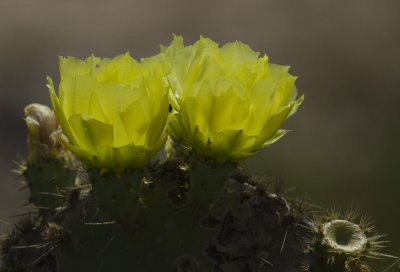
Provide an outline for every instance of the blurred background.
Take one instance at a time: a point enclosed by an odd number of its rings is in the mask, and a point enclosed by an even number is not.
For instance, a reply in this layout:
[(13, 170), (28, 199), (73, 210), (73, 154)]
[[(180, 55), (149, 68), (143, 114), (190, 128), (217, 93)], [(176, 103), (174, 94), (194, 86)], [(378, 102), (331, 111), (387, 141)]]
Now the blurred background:
[[(58, 55), (70, 55), (83, 58), (91, 54), (108, 57), (128, 51), (136, 58), (145, 57), (158, 52), (160, 43), (169, 44), (173, 33), (183, 35), (188, 43), (192, 43), (202, 34), (222, 43), (238, 40), (248, 43), (253, 49), (268, 54), (272, 63), (292, 65), (291, 73), (299, 76), (297, 83), (300, 94), (305, 94), (305, 101), (298, 113), (285, 124), (285, 128), (293, 131), (246, 163), (247, 167), (256, 174), (283, 177), (288, 185), (298, 187), (293, 196), (303, 196), (315, 204), (325, 208), (334, 206), (338, 208), (359, 207), (374, 219), (377, 227), (391, 242), (383, 252), (400, 256), (400, 83), (400, 0), (335, 0), (278, 0), (207, 0), (199, 1), (177, 0), (115, 0), (111, 1), (89, 0), (52, 1), (48, 0), (0, 0), (0, 219), (13, 222), (13, 215), (27, 212), (21, 205), (27, 202), (26, 192), (20, 192), (16, 177), (10, 170), (16, 167), (14, 162), (26, 154), (26, 133), (23, 120), (23, 107), (29, 103), (36, 102), (49, 104), (45, 78), (49, 74), (58, 82)], [(374, 263), (375, 271), (380, 271), (392, 261), (387, 260)], [(5, 232), (7, 224), (1, 222), (0, 232)]]

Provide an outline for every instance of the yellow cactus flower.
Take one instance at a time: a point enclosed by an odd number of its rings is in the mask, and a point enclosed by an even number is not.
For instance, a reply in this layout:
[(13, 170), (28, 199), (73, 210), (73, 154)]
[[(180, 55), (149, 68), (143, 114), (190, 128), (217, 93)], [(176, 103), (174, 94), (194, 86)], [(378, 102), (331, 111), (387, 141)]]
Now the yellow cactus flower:
[(228, 43), (221, 47), (210, 39), (202, 37), (194, 44), (183, 48), (183, 38), (174, 36), (174, 41), (163, 52), (166, 65), (171, 67), (168, 80), (174, 94), (172, 104), (175, 110), (171, 119), (170, 126), (171, 134), (191, 146), (200, 157), (208, 158), (221, 163), (228, 161), (236, 161), (252, 154), (262, 147), (272, 144), (284, 135), (286, 131), (279, 128), (290, 115), (294, 113), (302, 101), (303, 96), (296, 100), (297, 92), (295, 85), (296, 77), (288, 73), (289, 67), (267, 63), (269, 58), (265, 55), (261, 57), (247, 45), (240, 42)]
[(119, 174), (126, 170), (141, 168), (147, 163), (151, 157), (161, 149), (165, 141), (165, 126), (168, 114), (168, 90), (164, 80), (164, 69), (162, 64), (158, 62), (138, 62), (127, 53), (111, 59), (102, 59), (92, 56), (83, 61), (72, 57), (60, 57), (60, 71), (61, 79), (58, 89), (58, 97), (52, 79), (48, 77), (48, 84), (51, 99), (55, 113), (60, 124), (69, 141), (64, 141), (65, 145), (82, 160), (91, 167), (104, 170), (112, 170)]

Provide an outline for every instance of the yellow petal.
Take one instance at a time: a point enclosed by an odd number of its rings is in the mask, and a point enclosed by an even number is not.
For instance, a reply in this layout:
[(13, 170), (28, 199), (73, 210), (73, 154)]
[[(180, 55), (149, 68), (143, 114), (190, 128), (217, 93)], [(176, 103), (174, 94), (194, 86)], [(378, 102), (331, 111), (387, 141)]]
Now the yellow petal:
[(61, 81), (68, 77), (80, 76), (89, 75), (95, 71), (96, 65), (100, 64), (100, 59), (93, 56), (92, 56), (85, 60), (83, 60), (77, 59), (73, 57), (61, 57), (59, 58), (60, 70)]
[(151, 156), (154, 155), (154, 150), (141, 146), (135, 146), (134, 144), (130, 144), (123, 147), (113, 149), (113, 153), (115, 164), (115, 169), (117, 173), (121, 173), (128, 169), (132, 169), (132, 168), (136, 169), (144, 167), (148, 162)]
[(247, 62), (255, 61), (258, 59), (259, 53), (252, 50), (249, 46), (238, 41), (232, 43), (228, 43), (223, 46), (220, 51), (223, 59), (223, 63), (225, 64), (226, 68), (232, 70), (237, 71), (241, 69)]
[(287, 106), (281, 108), (279, 112), (271, 116), (271, 117), (265, 125), (263, 129), (261, 130), (259, 139), (256, 143), (256, 146), (260, 146), (267, 141), (272, 138), (277, 133), (279, 129), (287, 118), (291, 111), (295, 108), (299, 106), (303, 100), (303, 96), (297, 100), (291, 103)]
[(106, 162), (111, 161), (110, 154), (111, 156), (111, 149), (113, 145), (113, 129), (112, 125), (105, 124), (97, 120), (81, 114), (76, 114), (67, 119), (72, 128), (74, 135), (74, 137), (77, 141), (76, 145), (83, 149), (89, 151), (92, 155), (92, 157), (98, 160)]
[(96, 75), (96, 79), (101, 83), (110, 83), (128, 85), (137, 80), (140, 80), (142, 73), (139, 63), (128, 54), (130, 53), (125, 53), (127, 54), (120, 55), (114, 58), (99, 68)]
[(73, 134), (70, 126), (68, 122), (61, 106), (60, 103), (59, 99), (56, 94), (53, 81), (50, 77), (46, 77), (48, 82), (47, 86), (49, 90), (50, 99), (53, 107), (54, 112), (57, 118), (59, 123), (62, 127), (64, 132), (72, 143), (76, 143), (76, 141)]

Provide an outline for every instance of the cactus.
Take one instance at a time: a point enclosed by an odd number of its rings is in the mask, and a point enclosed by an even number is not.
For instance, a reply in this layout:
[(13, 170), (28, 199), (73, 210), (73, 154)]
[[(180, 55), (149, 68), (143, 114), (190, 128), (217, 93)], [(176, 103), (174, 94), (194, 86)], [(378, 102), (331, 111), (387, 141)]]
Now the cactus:
[[(25, 111), (28, 134), (28, 159), (19, 169), (30, 191), (30, 201), (38, 207), (38, 212), (21, 218), (3, 239), (1, 246), (1, 271), (141, 271), (201, 272), (210, 271), (226, 272), (259, 271), (328, 271), (361, 272), (370, 271), (364, 260), (369, 256), (385, 256), (378, 252), (383, 242), (364, 218), (358, 222), (351, 216), (314, 216), (306, 202), (301, 200), (290, 202), (285, 198), (280, 181), (253, 177), (242, 168), (241, 160), (255, 153), (259, 148), (272, 144), (286, 133), (280, 127), (287, 117), (295, 112), (303, 98), (296, 99), (295, 78), (288, 73), (288, 67), (269, 65), (267, 56), (261, 58), (247, 46), (238, 42), (220, 47), (209, 39), (201, 38), (194, 46), (184, 47), (180, 37), (175, 37), (172, 45), (163, 48), (159, 55), (137, 62), (127, 54), (106, 61), (93, 56), (84, 61), (71, 58), (60, 58), (61, 81), (57, 97), (53, 82), (48, 79), (54, 113), (46, 106), (35, 104), (28, 106)], [(194, 103), (194, 98), (214, 105), (201, 107)], [(207, 86), (205, 94), (198, 91), (199, 86)]]
[(371, 221), (365, 216), (360, 216), (357, 210), (351, 210), (344, 214), (332, 211), (326, 215), (314, 220), (312, 227), (314, 235), (305, 243), (307, 244), (308, 262), (304, 266), (304, 271), (310, 272), (313, 271), (362, 271), (370, 271), (369, 266), (363, 261), (367, 258), (372, 257), (378, 258), (386, 256), (378, 252), (387, 241), (382, 240), (382, 235), (377, 234)]
[[(137, 180), (137, 175), (128, 174), (125, 181), (108, 174), (97, 177), (110, 184), (109, 196), (103, 191), (94, 190), (87, 180), (86, 185), (70, 189), (68, 197), (62, 205), (20, 220), (2, 243), (2, 271), (182, 271), (307, 271), (370, 271), (365, 263), (365, 256), (376, 254), (381, 245), (380, 237), (375, 235), (370, 223), (362, 220), (356, 224), (341, 216), (314, 217), (308, 209), (308, 204), (300, 201), (289, 203), (279, 191), (272, 193), (274, 184), (279, 182), (250, 177), (240, 169), (236, 169), (223, 184), (223, 188), (219, 197), (205, 200), (210, 202), (207, 207), (193, 198), (189, 192), (190, 178), (189, 157), (173, 157), (145, 169), (139, 201), (134, 205), (118, 207), (119, 197), (106, 209), (106, 204), (100, 205), (99, 199), (107, 199), (112, 202), (113, 186), (122, 190), (130, 191), (121, 185)], [(121, 211), (130, 208), (135, 214), (139, 208), (138, 214), (132, 217), (120, 217), (120, 213), (112, 214), (113, 209)], [(353, 249), (347, 251), (340, 246), (344, 240), (355, 244)]]
[[(10, 234), (3, 244), (3, 271), (75, 271), (79, 266), (79, 271), (158, 271), (272, 271), (276, 269), (283, 271), (297, 271), (304, 260), (303, 246), (299, 240), (308, 235), (311, 222), (307, 215), (290, 206), (283, 197), (265, 191), (266, 181), (252, 179), (240, 172), (228, 177), (218, 201), (212, 201), (212, 207), (204, 207), (190, 198), (188, 191), (189, 179), (184, 159), (174, 157), (163, 163), (146, 171), (141, 195), (139, 216), (134, 220), (116, 220), (116, 217), (100, 207), (94, 190), (89, 186), (75, 189), (74, 193), (64, 205), (45, 215), (38, 214), (32, 218), (32, 230), (27, 233)], [(124, 182), (116, 179), (107, 182)], [(27, 260), (21, 259), (21, 253)]]

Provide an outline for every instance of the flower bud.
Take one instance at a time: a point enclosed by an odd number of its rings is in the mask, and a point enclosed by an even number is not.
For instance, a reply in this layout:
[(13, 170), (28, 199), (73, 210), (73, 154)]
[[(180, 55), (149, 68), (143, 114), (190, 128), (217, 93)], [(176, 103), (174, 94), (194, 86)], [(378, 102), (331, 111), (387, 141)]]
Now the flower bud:
[(28, 161), (31, 162), (37, 161), (41, 159), (53, 159), (57, 157), (61, 146), (59, 140), (61, 132), (56, 118), (53, 111), (48, 106), (35, 103), (26, 106), (24, 110), (25, 116), (25, 120), (28, 130), (28, 146), (29, 152)]

